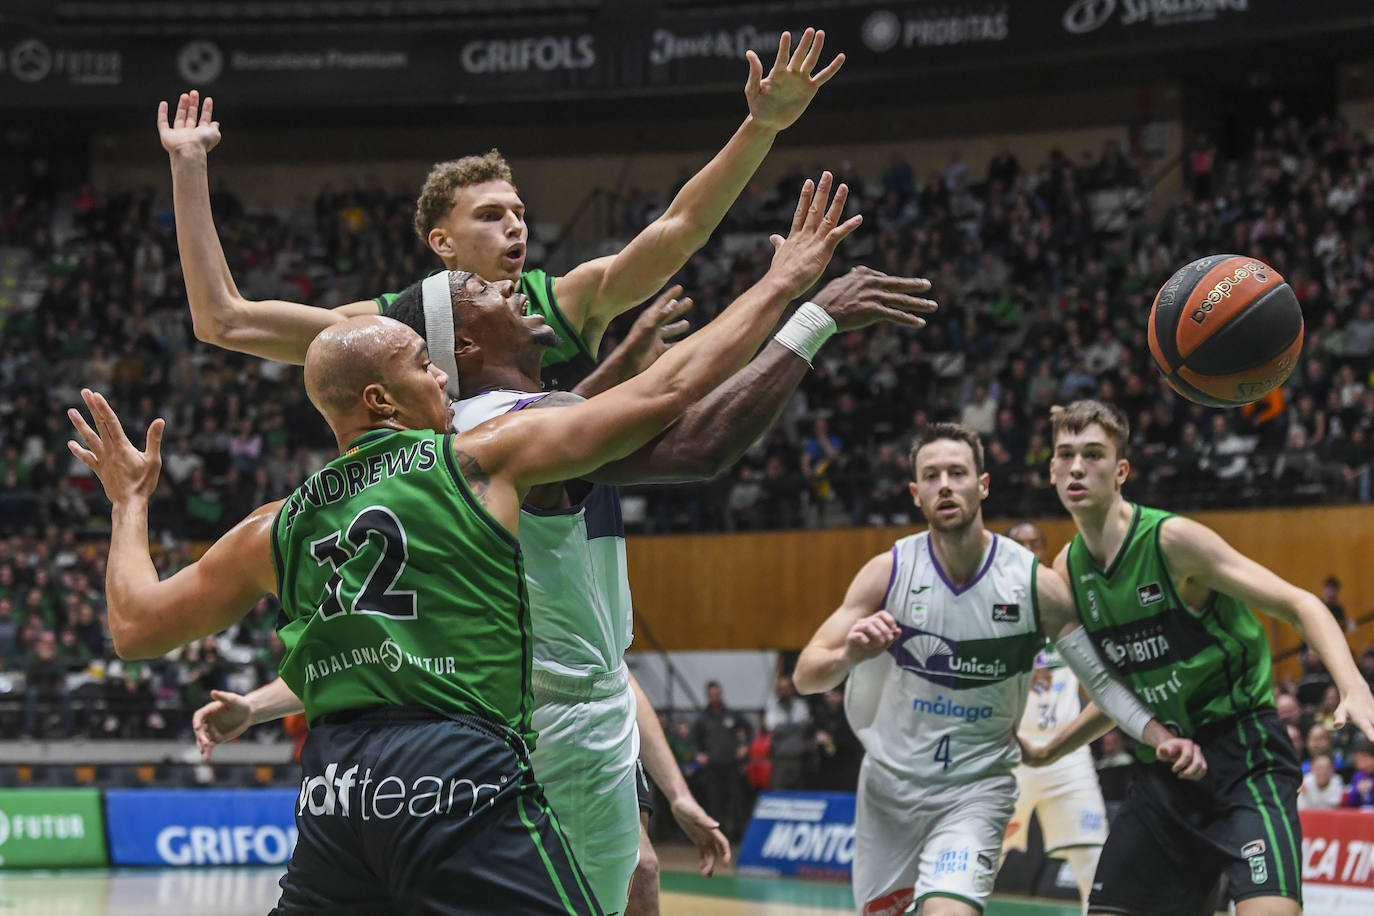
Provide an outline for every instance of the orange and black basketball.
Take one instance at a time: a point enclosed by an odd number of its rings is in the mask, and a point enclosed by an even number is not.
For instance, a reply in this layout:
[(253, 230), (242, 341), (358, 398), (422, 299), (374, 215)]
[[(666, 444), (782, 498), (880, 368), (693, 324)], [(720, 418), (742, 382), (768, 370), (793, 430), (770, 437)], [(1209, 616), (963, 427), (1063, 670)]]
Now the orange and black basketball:
[(1171, 387), (1189, 400), (1212, 407), (1235, 407), (1255, 401), (1283, 383), (1299, 361), (1305, 329), (1300, 306), (1290, 286), (1278, 272), (1257, 258), (1234, 255), (1215, 255), (1196, 260), (1177, 271), (1161, 289), (1152, 306), (1147, 336), (1153, 359)]

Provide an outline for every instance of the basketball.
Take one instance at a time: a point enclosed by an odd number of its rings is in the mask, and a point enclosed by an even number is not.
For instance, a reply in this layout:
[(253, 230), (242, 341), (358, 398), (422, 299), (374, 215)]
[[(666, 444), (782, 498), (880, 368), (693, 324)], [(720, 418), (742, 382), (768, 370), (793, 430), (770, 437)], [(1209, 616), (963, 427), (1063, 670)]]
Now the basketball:
[(1155, 363), (1173, 389), (1193, 402), (1214, 407), (1235, 407), (1256, 401), (1284, 382), (1296, 365), (1302, 349), (1304, 325), (1300, 306), (1292, 289), (1278, 272), (1257, 258), (1222, 254), (1197, 259), (1174, 273), (1155, 298), (1148, 325), (1148, 343)]

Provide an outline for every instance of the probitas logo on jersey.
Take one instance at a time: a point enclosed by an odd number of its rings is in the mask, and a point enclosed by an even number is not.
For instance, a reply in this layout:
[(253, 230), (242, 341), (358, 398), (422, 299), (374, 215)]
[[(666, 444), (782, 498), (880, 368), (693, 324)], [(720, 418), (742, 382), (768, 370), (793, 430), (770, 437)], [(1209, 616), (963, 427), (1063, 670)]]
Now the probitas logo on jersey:
[(962, 681), (985, 681), (990, 683), (1006, 679), (1009, 672), (1006, 662), (999, 658), (988, 659), (960, 654), (958, 642), (913, 627), (901, 625), (902, 636), (887, 649), (901, 668), (944, 686), (953, 686)]

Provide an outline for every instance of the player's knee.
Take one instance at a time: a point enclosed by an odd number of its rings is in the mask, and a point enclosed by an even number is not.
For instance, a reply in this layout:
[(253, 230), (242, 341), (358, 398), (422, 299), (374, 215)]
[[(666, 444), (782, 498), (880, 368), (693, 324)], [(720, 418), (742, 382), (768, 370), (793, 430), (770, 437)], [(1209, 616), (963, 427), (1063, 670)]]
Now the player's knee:
[(639, 860), (635, 868), (633, 882), (651, 882), (656, 884), (659, 880), (660, 862), (653, 848), (645, 839), (641, 839)]

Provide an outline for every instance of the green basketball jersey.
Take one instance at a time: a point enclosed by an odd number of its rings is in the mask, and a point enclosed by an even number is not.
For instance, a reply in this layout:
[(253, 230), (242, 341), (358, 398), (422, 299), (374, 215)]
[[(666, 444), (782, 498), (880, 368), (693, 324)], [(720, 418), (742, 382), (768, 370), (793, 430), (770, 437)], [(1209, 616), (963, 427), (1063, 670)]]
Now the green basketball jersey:
[[(553, 279), (541, 269), (523, 271), (516, 291), (528, 296), (530, 314), (541, 314), (547, 323), (557, 332), (562, 341), (558, 347), (548, 349), (543, 360), (545, 386), (551, 390), (569, 390), (596, 366), (597, 361), (577, 330), (573, 328), (557, 303), (553, 288)], [(399, 295), (397, 291), (376, 296), (373, 300), (382, 313)], [(556, 370), (557, 379), (549, 378), (551, 370)]]
[(307, 479), (285, 502), (274, 519), (272, 540), (279, 594), (288, 623), (280, 632), (286, 649), (279, 674), (303, 702), (311, 724), (330, 713), (388, 705), (418, 705), (443, 711), (473, 714), (510, 727), (533, 743), (530, 715), (531, 631), (521, 552), (515, 538), (476, 501), (452, 458), (451, 436), (425, 431), (377, 430), (355, 439), (347, 452)]
[[(1206, 606), (1194, 612), (1178, 596), (1158, 543), (1160, 528), (1172, 513), (1136, 505), (1128, 533), (1118, 554), (1107, 569), (1099, 568), (1079, 534), (1071, 543), (1067, 556), (1070, 581), (1080, 617), (1100, 652), (1161, 722), (1177, 726), (1185, 736), (1193, 736), (1204, 726), (1273, 705), (1270, 649), (1261, 624), (1244, 603), (1234, 598), (1214, 591)], [(1136, 749), (1147, 762), (1154, 759), (1152, 750), (1142, 744)]]

